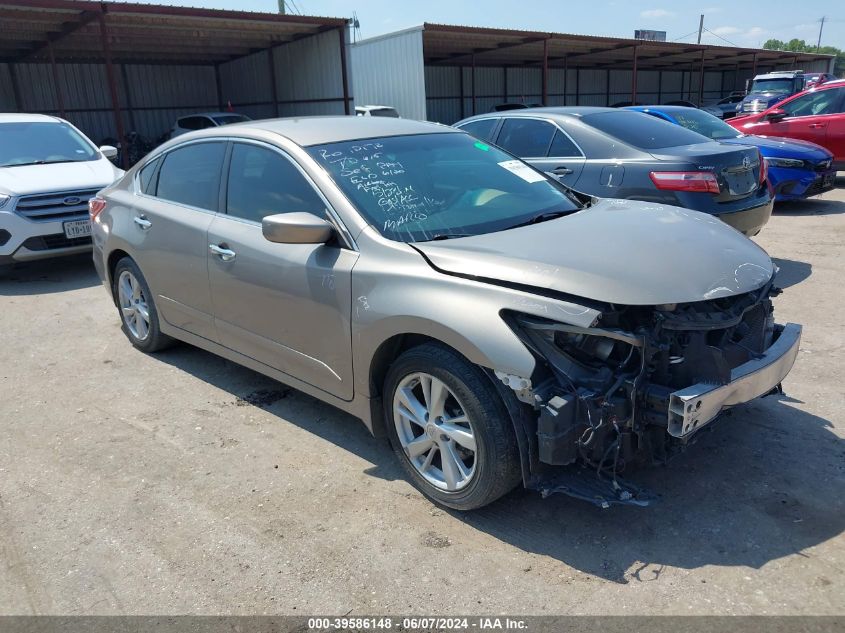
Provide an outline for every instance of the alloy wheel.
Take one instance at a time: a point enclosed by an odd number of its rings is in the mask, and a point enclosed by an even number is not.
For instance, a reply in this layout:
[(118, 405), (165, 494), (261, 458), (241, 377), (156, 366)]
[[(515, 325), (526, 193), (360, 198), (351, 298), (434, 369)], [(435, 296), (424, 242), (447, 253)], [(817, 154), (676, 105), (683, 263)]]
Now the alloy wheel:
[(429, 483), (439, 489), (451, 492), (460, 490), (470, 483), (476, 471), (477, 459), (477, 446), (472, 424), (463, 405), (443, 381), (427, 373), (418, 372), (407, 376), (400, 382), (394, 393), (393, 406), (394, 422), (399, 440), (407, 458), (421, 476)]
[(149, 309), (143, 289), (138, 279), (128, 270), (123, 270), (120, 275), (118, 281), (118, 301), (124, 323), (132, 336), (139, 341), (144, 341), (150, 334), (150, 322)]

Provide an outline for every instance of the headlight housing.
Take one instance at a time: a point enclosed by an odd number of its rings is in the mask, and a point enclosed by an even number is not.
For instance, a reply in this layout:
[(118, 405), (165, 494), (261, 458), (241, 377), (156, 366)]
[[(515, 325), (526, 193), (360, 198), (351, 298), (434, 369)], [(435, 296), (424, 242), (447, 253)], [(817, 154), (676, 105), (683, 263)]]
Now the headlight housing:
[(783, 158), (764, 158), (769, 167), (794, 168), (805, 168), (806, 166), (805, 161), (799, 159)]
[(10, 199), (10, 196), (5, 194), (0, 193), (0, 208), (2, 208), (7, 204)]

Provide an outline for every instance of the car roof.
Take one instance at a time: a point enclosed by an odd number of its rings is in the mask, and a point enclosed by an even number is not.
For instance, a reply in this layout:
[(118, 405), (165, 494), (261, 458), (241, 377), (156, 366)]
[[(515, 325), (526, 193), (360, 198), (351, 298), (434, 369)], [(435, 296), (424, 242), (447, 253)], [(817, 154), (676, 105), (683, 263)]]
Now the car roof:
[[(233, 124), (225, 127), (226, 136), (236, 136), (239, 130), (251, 130), (268, 132), (284, 137), (301, 146), (307, 146), (338, 142), (369, 139), (382, 137), (437, 133), (458, 133), (455, 129), (440, 124), (395, 118), (342, 116), (311, 116), (305, 117), (266, 119)], [(217, 136), (221, 134), (220, 128), (209, 128), (193, 132), (178, 138), (201, 138), (205, 136)]]
[(203, 112), (193, 113), (181, 116), (179, 120), (186, 118), (200, 116), (212, 117), (227, 116), (246, 116), (242, 114), (235, 112), (224, 112)]
[(0, 123), (22, 123), (45, 122), (63, 122), (59, 118), (48, 115), (38, 114), (16, 113), (0, 113)]
[(490, 112), (476, 115), (465, 119), (459, 122), (460, 123), (467, 121), (486, 118), (502, 118), (525, 117), (529, 118), (539, 116), (550, 118), (579, 118), (593, 114), (607, 112), (618, 112), (622, 110), (615, 108), (592, 106), (572, 106), (568, 107), (560, 106), (527, 108), (497, 112)]
[(677, 112), (682, 112), (694, 110), (699, 110), (699, 108), (675, 105), (645, 105), (641, 106), (628, 106), (623, 109), (643, 112), (644, 111), (651, 110), (660, 111), (668, 113)]

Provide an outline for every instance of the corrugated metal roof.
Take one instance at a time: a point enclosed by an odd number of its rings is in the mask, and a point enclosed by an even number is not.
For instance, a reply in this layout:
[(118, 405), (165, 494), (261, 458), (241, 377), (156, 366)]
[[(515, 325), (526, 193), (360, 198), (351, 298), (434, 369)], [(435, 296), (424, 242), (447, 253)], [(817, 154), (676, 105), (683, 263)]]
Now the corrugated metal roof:
[(0, 17), (3, 27), (0, 37), (0, 62), (47, 61), (52, 51), (57, 61), (90, 62), (104, 59), (103, 34), (107, 33), (107, 42), (113, 61), (129, 63), (221, 63), (281, 44), (345, 26), (346, 19), (239, 11), (83, 0), (0, 0)]
[(829, 61), (833, 56), (810, 53), (797, 53), (760, 49), (667, 42), (660, 42), (599, 36), (424, 23), (423, 28), (423, 39), (425, 63), (431, 65), (469, 65), (474, 58), (476, 66), (541, 66), (545, 57), (549, 67), (611, 68), (616, 69), (633, 67), (635, 53), (639, 69), (668, 70), (692, 64), (704, 65), (705, 70), (733, 69), (737, 66), (784, 64), (801, 64), (821, 60)]

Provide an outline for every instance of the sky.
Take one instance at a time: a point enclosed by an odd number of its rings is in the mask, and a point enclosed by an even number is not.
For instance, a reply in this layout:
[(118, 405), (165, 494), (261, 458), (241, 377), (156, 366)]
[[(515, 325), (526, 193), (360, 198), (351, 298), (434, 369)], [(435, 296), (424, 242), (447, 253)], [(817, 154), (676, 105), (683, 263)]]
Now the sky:
[[(354, 11), (360, 23), (359, 37), (367, 38), (427, 22), (624, 37), (632, 37), (635, 29), (665, 30), (670, 41), (696, 42), (700, 13), (705, 15), (702, 43), (758, 47), (770, 37), (787, 41), (793, 38), (816, 42), (819, 34), (819, 19), (826, 16), (821, 43), (845, 49), (845, 2), (841, 0), (811, 0), (803, 2), (792, 0), (741, 1), (699, 0), (595, 0), (583, 1), (561, 0), (437, 0), (416, 1), (388, 0), (287, 0), (289, 12), (332, 17), (351, 17)], [(278, 5), (277, 0), (155, 0), (157, 4), (276, 12)]]

